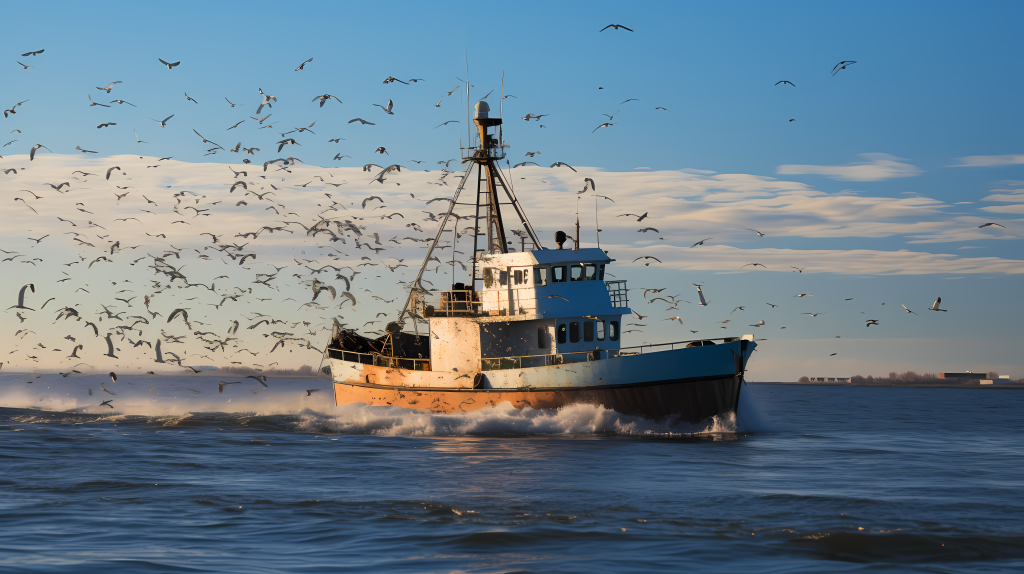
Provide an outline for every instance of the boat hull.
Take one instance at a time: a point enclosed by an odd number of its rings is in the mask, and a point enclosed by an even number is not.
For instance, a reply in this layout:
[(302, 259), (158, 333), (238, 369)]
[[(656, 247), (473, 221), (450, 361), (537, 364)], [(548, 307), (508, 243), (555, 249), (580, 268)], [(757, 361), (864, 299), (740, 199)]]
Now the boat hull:
[(586, 404), (599, 405), (622, 414), (640, 416), (656, 420), (674, 418), (696, 424), (722, 414), (736, 411), (742, 378), (736, 374), (716, 377), (703, 377), (695, 379), (680, 379), (621, 385), (608, 385), (585, 387), (552, 387), (540, 389), (441, 389), (398, 387), (354, 382), (334, 382), (337, 405), (360, 403), (376, 406), (393, 406), (439, 413), (460, 413), (491, 407), (507, 402), (516, 408), (555, 409), (574, 404)]

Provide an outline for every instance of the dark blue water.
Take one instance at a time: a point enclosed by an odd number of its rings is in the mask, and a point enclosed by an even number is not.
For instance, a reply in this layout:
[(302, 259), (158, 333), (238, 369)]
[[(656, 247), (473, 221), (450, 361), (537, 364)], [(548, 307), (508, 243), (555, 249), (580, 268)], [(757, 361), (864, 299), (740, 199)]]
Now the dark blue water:
[[(62, 404), (67, 412), (40, 409), (34, 402), (56, 408), (67, 380), (27, 383), (15, 377), (0, 381), (0, 429), (0, 572), (587, 572), (991, 572), (1024, 570), (1024, 391), (747, 385), (737, 431), (726, 420), (710, 432), (689, 434), (587, 406), (553, 414), (500, 409), (459, 417), (414, 414), (394, 409), (335, 409), (302, 391), (323, 381), (298, 381), (222, 392), (189, 378), (194, 397), (132, 405), (125, 382), (105, 383), (117, 396), (99, 393)], [(283, 389), (283, 398), (248, 412), (231, 412), (242, 396)], [(201, 414), (187, 407), (212, 408), (194, 398), (223, 403), (225, 412)], [(92, 407), (108, 397), (123, 409), (105, 413)], [(767, 423), (751, 414), (756, 406)]]

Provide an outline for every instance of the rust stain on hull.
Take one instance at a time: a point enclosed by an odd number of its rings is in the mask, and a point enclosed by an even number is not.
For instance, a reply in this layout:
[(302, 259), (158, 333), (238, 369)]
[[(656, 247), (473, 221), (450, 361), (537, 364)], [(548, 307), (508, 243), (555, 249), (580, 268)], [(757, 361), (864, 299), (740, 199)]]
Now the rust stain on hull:
[(737, 410), (741, 379), (735, 375), (717, 378), (685, 381), (666, 381), (633, 385), (611, 385), (599, 387), (566, 387), (551, 389), (459, 389), (399, 388), (388, 386), (347, 382), (335, 382), (336, 403), (340, 405), (358, 403), (374, 406), (392, 406), (443, 413), (468, 412), (509, 402), (516, 408), (553, 409), (578, 403), (600, 405), (622, 414), (640, 416), (656, 420), (676, 415), (685, 421), (696, 424), (715, 416)]

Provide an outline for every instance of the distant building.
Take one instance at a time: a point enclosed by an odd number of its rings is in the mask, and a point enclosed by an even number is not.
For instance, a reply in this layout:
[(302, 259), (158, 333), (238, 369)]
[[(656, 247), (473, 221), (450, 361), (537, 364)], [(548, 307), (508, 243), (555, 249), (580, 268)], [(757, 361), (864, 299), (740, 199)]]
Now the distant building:
[(939, 376), (940, 379), (980, 379), (986, 374), (967, 372), (947, 372), (945, 373), (940, 373)]

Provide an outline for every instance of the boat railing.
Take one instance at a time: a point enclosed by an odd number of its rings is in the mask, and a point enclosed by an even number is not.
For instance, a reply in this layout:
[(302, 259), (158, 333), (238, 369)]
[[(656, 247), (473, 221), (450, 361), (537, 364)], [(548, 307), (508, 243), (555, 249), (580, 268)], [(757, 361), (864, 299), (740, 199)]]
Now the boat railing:
[(334, 348), (328, 348), (330, 357), (344, 361), (371, 365), (389, 368), (397, 368), (409, 370), (415, 370), (430, 371), (430, 359), (407, 358), (391, 357), (374, 353), (361, 353)]
[(668, 351), (678, 348), (683, 348), (697, 346), (702, 346), (705, 344), (714, 344), (714, 341), (721, 341), (726, 344), (740, 339), (737, 337), (724, 337), (722, 338), (706, 338), (664, 343), (642, 345), (622, 348), (608, 351), (610, 358), (615, 357), (636, 355), (644, 353), (645, 349), (649, 351), (656, 347), (669, 347)]
[(477, 292), (472, 290), (450, 290), (440, 292), (439, 296), (438, 305), (434, 309), (432, 315), (437, 316), (474, 316), (478, 314), (483, 303), (479, 299)]
[[(480, 157), (480, 150), (479, 146), (474, 146), (476, 147), (461, 148), (461, 159), (464, 161)], [(493, 159), (504, 159), (506, 154), (504, 148), (500, 146), (493, 146), (495, 147), (490, 147), (485, 150), (485, 155)]]
[(481, 371), (518, 369), (551, 366), (612, 358), (609, 350), (595, 350), (593, 351), (585, 351), (553, 354), (490, 358), (481, 358)]

